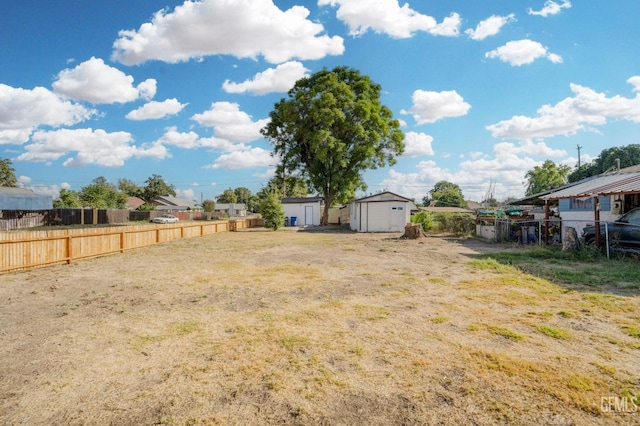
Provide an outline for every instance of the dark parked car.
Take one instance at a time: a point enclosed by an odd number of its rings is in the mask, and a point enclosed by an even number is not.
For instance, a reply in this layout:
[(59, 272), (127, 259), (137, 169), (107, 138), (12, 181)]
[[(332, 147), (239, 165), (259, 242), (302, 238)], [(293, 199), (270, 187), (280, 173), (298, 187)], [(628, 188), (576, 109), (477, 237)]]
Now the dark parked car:
[[(635, 253), (640, 253), (640, 208), (636, 208), (621, 216), (618, 220), (608, 223), (608, 229), (610, 245), (611, 250), (615, 251)], [(595, 226), (588, 226), (583, 229), (582, 237), (586, 244), (592, 244), (595, 240)], [(604, 242), (605, 234), (605, 223), (600, 223), (600, 232), (602, 240)]]

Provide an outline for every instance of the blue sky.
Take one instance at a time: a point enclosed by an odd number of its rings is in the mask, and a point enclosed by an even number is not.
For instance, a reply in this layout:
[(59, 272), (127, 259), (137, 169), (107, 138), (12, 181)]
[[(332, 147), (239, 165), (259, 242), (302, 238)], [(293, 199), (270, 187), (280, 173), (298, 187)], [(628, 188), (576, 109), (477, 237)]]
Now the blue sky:
[(440, 179), (459, 184), (466, 198), (481, 201), (492, 183), (496, 199), (523, 196), (526, 172), (548, 159), (575, 167), (580, 145), (582, 163), (591, 160), (606, 148), (638, 143), (640, 116), (640, 25), (640, 2), (616, 0), (605, 2), (470, 0), (398, 2), (394, 0), (202, 0), (197, 2), (165, 0), (93, 0), (89, 2), (25, 0), (3, 4), (0, 16), (0, 158), (11, 158), (21, 185), (56, 197), (61, 188), (78, 190), (100, 175), (115, 183), (123, 177), (143, 186), (146, 179), (156, 173), (175, 186), (181, 198), (212, 199), (226, 189), (244, 186), (257, 193), (273, 174), (276, 160), (269, 155), (272, 146), (259, 135), (274, 104), (284, 96), (297, 79), (328, 67), (347, 66), (355, 68), (383, 87), (382, 101), (404, 125), (406, 150), (394, 166), (365, 173), (369, 193), (385, 189), (420, 200)]

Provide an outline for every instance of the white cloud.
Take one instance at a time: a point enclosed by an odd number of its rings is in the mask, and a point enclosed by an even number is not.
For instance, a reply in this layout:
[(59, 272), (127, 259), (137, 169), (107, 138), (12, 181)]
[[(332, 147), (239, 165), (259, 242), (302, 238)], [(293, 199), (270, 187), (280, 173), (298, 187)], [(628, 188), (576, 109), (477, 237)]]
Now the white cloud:
[(137, 88), (133, 86), (134, 79), (121, 71), (104, 63), (102, 59), (93, 57), (71, 69), (65, 69), (58, 74), (58, 78), (52, 85), (55, 92), (77, 100), (83, 100), (98, 104), (124, 103), (136, 100), (140, 97), (149, 99), (155, 95), (156, 82), (153, 78), (140, 83)]
[(403, 156), (407, 157), (411, 157), (427, 155), (434, 155), (434, 152), (432, 148), (433, 137), (424, 133), (408, 132), (405, 135), (405, 149)]
[(216, 102), (212, 104), (211, 109), (200, 114), (196, 114), (191, 118), (197, 122), (202, 126), (213, 127), (215, 137), (235, 142), (249, 142), (261, 138), (260, 130), (269, 122), (269, 119), (265, 119), (253, 121), (251, 116), (240, 110), (238, 103), (222, 102)]
[(403, 195), (420, 200), (434, 187), (435, 183), (443, 180), (456, 183), (461, 189), (466, 199), (481, 201), (485, 197), (489, 182), (495, 182), (495, 195), (498, 200), (511, 196), (520, 197), (524, 196), (525, 184), (525, 174), (535, 166), (550, 158), (560, 158), (560, 162), (575, 166), (575, 161), (567, 157), (567, 151), (551, 148), (543, 142), (534, 142), (530, 140), (525, 140), (518, 143), (501, 142), (494, 144), (491, 154), (475, 151), (468, 153), (470, 160), (460, 162), (454, 170), (440, 167), (435, 160), (421, 161), (416, 167), (417, 171), (413, 173), (402, 173), (392, 169), (386, 178), (381, 182), (380, 186)]
[(508, 23), (516, 21), (514, 13), (506, 16), (502, 16), (494, 15), (480, 22), (475, 29), (468, 29), (464, 32), (473, 40), (483, 40), (488, 37), (498, 34), (502, 27)]
[(190, 200), (194, 200), (198, 201), (198, 197), (196, 195), (194, 190), (192, 189), (186, 189), (182, 190), (177, 188), (176, 193), (177, 198)]
[(190, 149), (195, 148), (202, 146), (199, 142), (199, 135), (193, 131), (187, 132), (189, 133), (178, 132), (176, 126), (171, 127), (167, 128), (165, 134), (157, 141), (160, 143), (174, 146), (186, 149)]
[(636, 92), (640, 92), (640, 76), (633, 76), (627, 80), (628, 83), (634, 86), (634, 91)]
[(567, 9), (571, 7), (571, 4), (569, 0), (563, 0), (562, 4), (559, 4), (552, 0), (545, 1), (543, 9), (539, 10), (540, 11), (535, 11), (531, 8), (528, 9), (528, 14), (546, 17), (551, 15), (555, 15), (561, 12), (562, 9)]
[(460, 19), (459, 15), (454, 13), (440, 24), (433, 17), (419, 13), (409, 7), (407, 2), (401, 7), (397, 0), (380, 0), (367, 2), (359, 0), (318, 0), (318, 6), (338, 6), (337, 18), (342, 21), (349, 27), (351, 36), (361, 36), (370, 29), (375, 32), (387, 34), (395, 38), (408, 38), (413, 36), (415, 32), (422, 31), (444, 36), (455, 36), (459, 34)]
[(135, 156), (138, 158), (149, 158), (159, 160), (172, 157), (167, 148), (159, 141), (154, 141), (156, 142), (141, 144), (143, 145), (137, 148)]
[(126, 115), (127, 119), (139, 121), (139, 120), (158, 119), (166, 117), (170, 115), (176, 115), (188, 104), (181, 104), (175, 97), (161, 102), (153, 101), (149, 102), (142, 106), (130, 112)]
[(13, 87), (0, 83), (0, 144), (20, 144), (26, 142), (33, 131), (40, 126), (58, 127), (64, 125), (73, 125), (88, 119), (95, 115), (96, 111), (62, 98), (43, 87), (37, 87), (31, 90)]
[(271, 0), (203, 0), (198, 2), (187, 1), (170, 12), (163, 10), (157, 12), (151, 22), (145, 23), (137, 30), (122, 30), (114, 44), (113, 59), (127, 65), (139, 64), (149, 60), (158, 60), (175, 63), (210, 55), (226, 54), (241, 58), (255, 58), (261, 55), (270, 63), (281, 63), (293, 58), (306, 59), (320, 59), (328, 55), (340, 55), (345, 51), (342, 37), (324, 35), (323, 25), (308, 20), (309, 10), (301, 6), (294, 6), (285, 11), (280, 10)]
[(291, 61), (280, 65), (275, 68), (270, 68), (262, 72), (255, 75), (253, 79), (245, 81), (241, 83), (234, 83), (227, 80), (223, 83), (223, 89), (229, 93), (245, 93), (247, 92), (259, 95), (275, 92), (286, 92), (292, 88), (297, 80), (309, 76), (308, 71), (301, 62)]
[(62, 129), (54, 131), (37, 131), (32, 138), (33, 142), (25, 146), (25, 152), (19, 156), (16, 160), (25, 161), (46, 162), (56, 160), (73, 152), (77, 153), (76, 157), (65, 159), (63, 166), (84, 166), (93, 164), (108, 167), (118, 167), (123, 165), (125, 161), (136, 154), (136, 147), (132, 145), (133, 139), (131, 134), (127, 132), (118, 132), (108, 133), (101, 129), (94, 130), (86, 127), (86, 129)]
[(466, 115), (471, 107), (471, 105), (464, 101), (463, 97), (455, 91), (444, 91), (440, 92), (417, 90), (412, 94), (413, 106), (407, 111), (401, 109), (401, 114), (411, 114), (418, 124), (432, 123), (447, 117), (456, 117)]
[(547, 48), (538, 42), (527, 39), (507, 42), (505, 45), (484, 54), (486, 58), (497, 58), (514, 66), (519, 66), (532, 63), (537, 59), (544, 57), (555, 63), (562, 62), (562, 58), (558, 55), (553, 53), (549, 53)]
[(273, 163), (274, 159), (271, 155), (271, 152), (257, 147), (244, 150), (235, 151), (219, 156), (212, 165), (207, 167), (211, 169), (240, 169), (256, 167), (266, 167)]
[[(525, 139), (563, 135), (567, 136), (575, 134), (579, 131), (592, 129), (592, 126), (603, 125), (610, 119), (618, 119), (636, 122), (640, 122), (640, 94), (636, 94), (636, 98), (625, 98), (618, 95), (609, 98), (603, 93), (598, 93), (592, 89), (571, 83), (570, 87), (575, 96), (566, 98), (555, 105), (545, 105), (538, 109), (536, 117), (515, 116), (508, 120), (504, 120), (486, 127), (495, 138), (516, 139)], [(627, 81), (632, 84), (639, 81), (633, 77)]]

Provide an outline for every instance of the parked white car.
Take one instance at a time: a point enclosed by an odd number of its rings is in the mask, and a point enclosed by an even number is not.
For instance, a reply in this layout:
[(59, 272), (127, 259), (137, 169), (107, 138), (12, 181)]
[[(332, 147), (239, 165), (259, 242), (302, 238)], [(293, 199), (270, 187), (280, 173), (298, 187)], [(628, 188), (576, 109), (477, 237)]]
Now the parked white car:
[(176, 216), (168, 214), (163, 214), (163, 215), (156, 217), (151, 221), (154, 223), (165, 223), (163, 224), (172, 223), (177, 223), (180, 221), (179, 220)]

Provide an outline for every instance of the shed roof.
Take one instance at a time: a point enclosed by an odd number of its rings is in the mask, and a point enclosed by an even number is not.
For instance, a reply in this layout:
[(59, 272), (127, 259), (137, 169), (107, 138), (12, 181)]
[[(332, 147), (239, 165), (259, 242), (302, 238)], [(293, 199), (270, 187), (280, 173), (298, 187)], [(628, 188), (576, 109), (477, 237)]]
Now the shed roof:
[(322, 202), (324, 198), (320, 197), (286, 197), (281, 199), (281, 203), (284, 204), (294, 204), (313, 203)]
[(413, 202), (413, 200), (391, 192), (390, 191), (387, 191), (367, 196), (355, 200), (356, 203), (363, 202), (379, 202), (398, 201)]
[(599, 175), (596, 177), (581, 181), (572, 186), (562, 189), (550, 192), (540, 197), (545, 200), (555, 200), (567, 198), (580, 198), (618, 194), (627, 194), (640, 193), (640, 169), (636, 171), (635, 165), (634, 167), (623, 169), (618, 172)]

